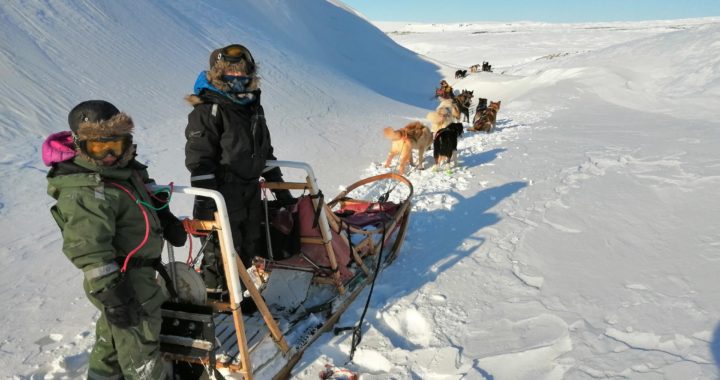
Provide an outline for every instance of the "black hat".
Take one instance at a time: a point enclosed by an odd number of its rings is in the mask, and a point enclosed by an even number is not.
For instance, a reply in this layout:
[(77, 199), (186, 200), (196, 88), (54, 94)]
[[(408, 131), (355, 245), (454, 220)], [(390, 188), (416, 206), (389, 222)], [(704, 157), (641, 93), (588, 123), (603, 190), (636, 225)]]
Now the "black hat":
[(91, 100), (80, 103), (71, 110), (68, 116), (69, 125), (75, 137), (78, 141), (119, 136), (131, 135), (134, 128), (133, 122), (129, 115), (119, 111), (113, 104), (103, 100)]
[(103, 100), (90, 100), (82, 102), (74, 107), (70, 112), (68, 116), (68, 121), (70, 128), (73, 133), (77, 133), (79, 128), (82, 123), (100, 123), (110, 119), (114, 116), (120, 114), (120, 111), (112, 104)]

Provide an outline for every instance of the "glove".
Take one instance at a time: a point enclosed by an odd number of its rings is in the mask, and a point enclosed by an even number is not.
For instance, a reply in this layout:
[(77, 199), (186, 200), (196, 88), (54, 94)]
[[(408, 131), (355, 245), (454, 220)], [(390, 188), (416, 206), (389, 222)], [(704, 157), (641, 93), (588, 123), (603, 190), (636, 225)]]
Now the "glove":
[(105, 316), (109, 323), (115, 326), (123, 329), (139, 325), (140, 319), (144, 312), (142, 306), (136, 298), (134, 290), (127, 274), (121, 273), (119, 279), (101, 291), (92, 295), (103, 304)]
[[(214, 213), (217, 209), (214, 201), (210, 198), (196, 196), (194, 201), (193, 218), (203, 220), (214, 220)], [(217, 181), (212, 174), (211, 178), (199, 180), (191, 180), (191, 187), (199, 187), (213, 190), (217, 190), (218, 186)], [(193, 176), (201, 176), (203, 175), (208, 176), (204, 173), (192, 173)]]
[[(187, 235), (181, 221), (170, 211), (169, 207), (164, 207), (157, 211), (163, 231), (163, 238), (169, 242), (172, 245), (176, 247), (181, 247), (185, 245), (187, 239)], [(158, 208), (162, 207), (167, 201), (168, 193), (162, 192), (155, 195), (159, 200), (153, 198), (154, 205)]]
[(187, 240), (187, 234), (181, 221), (168, 210), (164, 209), (158, 212), (163, 230), (163, 237), (172, 245), (176, 247), (180, 247), (184, 246)]
[[(271, 182), (284, 182), (283, 178), (282, 173), (279, 167), (275, 167), (262, 175), (266, 181)], [(286, 189), (278, 189), (273, 191), (276, 198), (281, 201), (288, 201), (294, 199), (290, 191)]]
[(196, 197), (194, 202), (193, 217), (194, 219), (207, 220), (214, 220), (214, 213), (217, 209), (215, 203), (211, 198), (203, 197)]
[(277, 190), (273, 190), (273, 192), (278, 200), (284, 201), (288, 201), (294, 199), (290, 191), (286, 189), (279, 189)]

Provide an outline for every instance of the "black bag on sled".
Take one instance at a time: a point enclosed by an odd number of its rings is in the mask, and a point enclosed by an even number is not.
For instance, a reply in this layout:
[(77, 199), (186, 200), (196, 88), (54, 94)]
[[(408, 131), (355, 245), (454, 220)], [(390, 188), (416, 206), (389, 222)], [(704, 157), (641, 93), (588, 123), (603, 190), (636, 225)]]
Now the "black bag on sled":
[(291, 199), (289, 200), (275, 200), (267, 202), (268, 217), (261, 220), (261, 237), (259, 241), (258, 250), (264, 258), (270, 258), (268, 252), (267, 233), (265, 220), (269, 220), (270, 228), (269, 232), (272, 249), (272, 258), (275, 260), (283, 260), (300, 252), (299, 217), (296, 204), (299, 199)]

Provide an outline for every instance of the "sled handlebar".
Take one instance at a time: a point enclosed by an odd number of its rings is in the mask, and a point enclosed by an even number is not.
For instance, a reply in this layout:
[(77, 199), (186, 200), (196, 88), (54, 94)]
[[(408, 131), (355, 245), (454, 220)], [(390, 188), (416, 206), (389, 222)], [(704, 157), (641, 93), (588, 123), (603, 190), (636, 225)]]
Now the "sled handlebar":
[[(219, 192), (214, 190), (196, 187), (186, 186), (174, 186), (172, 190), (174, 193), (178, 193), (190, 195), (207, 197), (214, 200), (217, 210), (217, 218), (216, 222), (221, 226), (230, 226), (229, 217), (225, 200)], [(242, 300), (241, 289), (238, 268), (236, 265), (228, 265), (230, 283), (233, 282), (233, 285), (229, 287), (229, 291), (233, 292), (234, 299), (238, 300)], [(231, 232), (229, 228), (221, 228), (217, 231), (219, 234), (219, 239), (221, 239), (224, 246), (227, 247), (231, 257), (229, 258), (231, 263), (235, 262), (238, 255), (235, 249), (232, 238)], [(167, 189), (167, 186), (153, 185), (149, 187), (152, 192), (152, 190)]]
[(319, 192), (319, 188), (317, 184), (313, 169), (311, 168), (309, 164), (302, 162), (291, 161), (275, 160), (266, 160), (266, 166), (263, 172), (264, 173), (276, 167), (283, 168), (293, 168), (303, 170), (306, 172), (308, 178), (308, 182), (311, 187), (311, 194), (315, 195)]

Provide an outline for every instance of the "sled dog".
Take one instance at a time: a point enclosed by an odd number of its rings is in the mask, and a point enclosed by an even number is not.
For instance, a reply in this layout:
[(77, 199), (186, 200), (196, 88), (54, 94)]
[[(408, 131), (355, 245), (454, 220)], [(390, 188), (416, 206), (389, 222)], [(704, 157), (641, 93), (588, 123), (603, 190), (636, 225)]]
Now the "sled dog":
[(450, 166), (455, 166), (457, 163), (457, 152), (458, 138), (462, 136), (463, 132), (463, 125), (460, 123), (452, 123), (437, 132), (433, 140), (433, 155), (435, 164), (434, 169), (436, 169), (444, 163), (449, 163)]
[(427, 120), (431, 122), (431, 130), (433, 134), (450, 124), (450, 123), (458, 121), (460, 117), (460, 111), (453, 99), (443, 99), (435, 110), (430, 112), (426, 116)]
[(423, 169), (425, 150), (429, 147), (432, 142), (432, 134), (429, 128), (425, 126), (419, 121), (415, 121), (408, 124), (401, 129), (395, 130), (389, 127), (384, 128), (384, 136), (392, 142), (391, 148), (386, 161), (384, 167), (390, 167), (391, 161), (395, 156), (399, 155), (398, 172), (403, 174), (408, 163), (413, 166), (412, 150), (418, 150), (419, 154), (417, 168)]
[(481, 113), (487, 108), (487, 99), (485, 98), (478, 98), (478, 104), (475, 109), (475, 115), (473, 121), (473, 123), (479, 118)]
[(473, 131), (483, 131), (489, 134), (493, 129), (496, 123), (496, 117), (498, 112), (500, 108), (501, 101), (495, 102), (491, 101), (489, 106), (485, 110), (478, 114), (476, 114), (473, 126), (470, 130)]
[(462, 90), (461, 94), (455, 97), (455, 107), (457, 107), (459, 115), (458, 118), (461, 116), (464, 116), (463, 120), (470, 121), (469, 116), (469, 109), (471, 105), (472, 100), (474, 91)]

